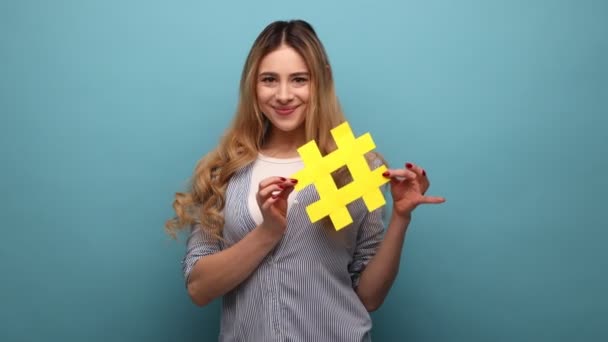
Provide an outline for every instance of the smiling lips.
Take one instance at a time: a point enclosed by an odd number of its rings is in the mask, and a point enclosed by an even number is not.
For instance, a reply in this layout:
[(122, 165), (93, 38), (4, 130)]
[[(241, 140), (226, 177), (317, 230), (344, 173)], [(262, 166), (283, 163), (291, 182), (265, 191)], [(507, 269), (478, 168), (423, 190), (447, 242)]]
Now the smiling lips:
[(293, 106), (295, 107), (273, 107), (277, 114), (284, 116), (288, 115), (294, 112), (297, 107), (298, 106)]

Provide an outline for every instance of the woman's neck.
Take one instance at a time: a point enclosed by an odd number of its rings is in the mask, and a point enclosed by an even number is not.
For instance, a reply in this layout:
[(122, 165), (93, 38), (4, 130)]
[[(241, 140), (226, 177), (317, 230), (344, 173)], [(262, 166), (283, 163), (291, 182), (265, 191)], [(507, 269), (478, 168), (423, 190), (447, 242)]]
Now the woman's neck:
[(306, 143), (305, 135), (303, 130), (297, 130), (289, 132), (285, 132), (274, 129), (270, 131), (260, 151), (260, 153), (269, 157), (282, 158), (289, 158), (298, 156), (297, 148)]

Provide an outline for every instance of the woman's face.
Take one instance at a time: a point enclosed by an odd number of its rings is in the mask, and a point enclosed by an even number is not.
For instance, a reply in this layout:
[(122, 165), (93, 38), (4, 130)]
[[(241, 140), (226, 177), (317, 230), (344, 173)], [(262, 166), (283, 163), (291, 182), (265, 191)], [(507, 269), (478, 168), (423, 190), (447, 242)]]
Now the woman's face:
[(258, 69), (257, 82), (257, 99), (259, 107), (274, 128), (284, 132), (293, 132), (297, 130), (303, 130), (307, 106), (310, 95), (310, 73), (303, 58), (292, 48), (286, 45), (281, 45), (278, 49), (265, 56), (261, 61)]

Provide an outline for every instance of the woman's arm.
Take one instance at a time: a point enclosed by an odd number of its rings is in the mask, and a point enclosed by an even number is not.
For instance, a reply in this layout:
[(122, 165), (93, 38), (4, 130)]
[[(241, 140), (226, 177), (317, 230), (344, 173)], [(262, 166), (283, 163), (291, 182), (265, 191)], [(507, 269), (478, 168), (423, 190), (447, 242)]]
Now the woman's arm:
[(188, 292), (193, 302), (200, 306), (206, 305), (216, 298), (221, 296), (233, 289), (250, 276), (266, 256), (281, 239), (282, 234), (277, 234), (270, 229), (263, 227), (263, 222), (237, 243), (220, 252), (200, 258), (194, 265), (189, 275), (187, 286)]
[(375, 255), (361, 273), (356, 291), (357, 294), (368, 311), (374, 311), (380, 307), (389, 291), (395, 279), (398, 272), (403, 244), (410, 218), (404, 218), (392, 215), (383, 240), (380, 245)]
[(263, 217), (263, 222), (250, 232), (241, 240), (225, 250), (200, 257), (189, 272), (187, 286), (188, 292), (194, 303), (203, 306), (232, 290), (249, 277), (267, 255), (281, 239), (285, 231), (287, 223), (286, 215), (287, 211), (287, 199), (297, 181), (279, 177), (269, 177), (260, 182), (256, 199)]
[(411, 220), (411, 214), (416, 207), (421, 204), (437, 204), (445, 202), (445, 198), (434, 196), (424, 196), (430, 185), (430, 183), (425, 170), (414, 164), (407, 163), (405, 169), (396, 169), (385, 171), (384, 176), (391, 179), (390, 184), (393, 201), (393, 211), (383, 240), (380, 245), (376, 254), (368, 264), (361, 274), (356, 292), (368, 311), (373, 311), (379, 308), (383, 302), (398, 272), (402, 249), (407, 229)]

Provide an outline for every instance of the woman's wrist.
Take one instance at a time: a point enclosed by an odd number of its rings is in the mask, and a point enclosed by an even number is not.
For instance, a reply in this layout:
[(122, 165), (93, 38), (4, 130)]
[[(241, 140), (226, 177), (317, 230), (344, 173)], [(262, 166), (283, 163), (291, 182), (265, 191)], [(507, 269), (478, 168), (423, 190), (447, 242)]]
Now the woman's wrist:
[(392, 223), (388, 226), (394, 226), (406, 229), (409, 225), (411, 221), (411, 212), (400, 214), (393, 212), (390, 222)]
[(273, 227), (266, 222), (262, 222), (257, 228), (261, 236), (264, 241), (272, 244), (276, 244), (282, 237), (285, 229), (276, 228), (278, 227)]

